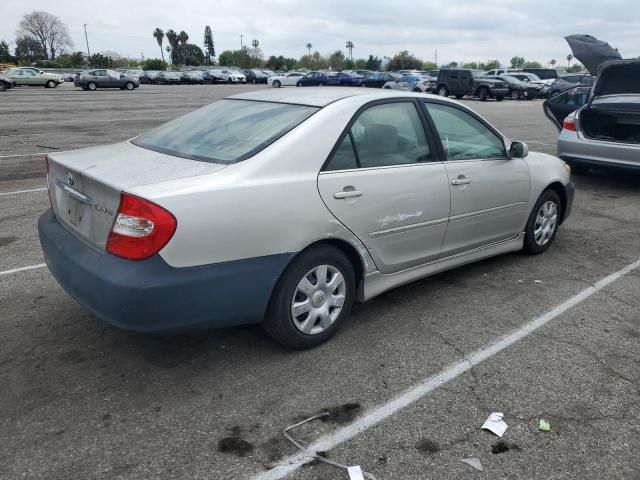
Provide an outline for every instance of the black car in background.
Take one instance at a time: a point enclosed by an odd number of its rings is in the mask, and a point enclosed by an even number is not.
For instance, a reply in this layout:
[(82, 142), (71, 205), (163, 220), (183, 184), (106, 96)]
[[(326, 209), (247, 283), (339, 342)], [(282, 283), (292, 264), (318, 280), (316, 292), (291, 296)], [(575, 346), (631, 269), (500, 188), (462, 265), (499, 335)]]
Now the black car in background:
[(541, 95), (542, 86), (526, 82), (519, 79), (514, 76), (508, 75), (501, 75), (496, 76), (507, 84), (509, 91), (507, 96), (514, 100), (522, 100), (524, 99), (529, 100), (537, 98)]
[(74, 79), (74, 86), (80, 87), (84, 90), (89, 90), (93, 91), (99, 88), (119, 88), (122, 90), (132, 90), (139, 87), (139, 81), (131, 77), (125, 75), (113, 70), (103, 69), (97, 69), (77, 73)]
[(248, 69), (241, 72), (246, 76), (247, 83), (251, 83), (255, 84), (262, 83), (267, 84), (268, 75), (261, 70), (253, 69)]
[(404, 75), (394, 73), (384, 72), (374, 72), (374, 73), (364, 78), (361, 84), (362, 87), (375, 88), (382, 88), (387, 82), (399, 80)]
[(559, 77), (550, 85), (548, 94), (549, 98), (577, 86), (592, 86), (596, 78), (588, 74), (577, 74), (575, 75), (568, 75)]
[(172, 84), (176, 85), (182, 83), (181, 78), (179, 74), (174, 72), (158, 72), (154, 83), (164, 85), (168, 85)]
[(460, 69), (443, 69), (439, 71), (435, 92), (441, 96), (447, 97), (453, 95), (459, 99), (466, 95), (477, 97), (482, 101), (485, 101), (489, 98), (494, 98), (498, 101), (502, 101), (509, 92), (509, 88), (505, 82), (495, 77), (486, 77), (483, 72), (478, 70)]
[(205, 83), (205, 82), (200, 72), (196, 71), (192, 71), (188, 72), (184, 71), (180, 73), (180, 79), (182, 84), (196, 84), (201, 85)]
[(13, 88), (15, 85), (14, 81), (10, 78), (0, 73), (0, 91), (4, 91), (8, 89)]
[(158, 71), (147, 70), (149, 71), (143, 71), (141, 75), (139, 76), (139, 80), (140, 84), (152, 84), (156, 83), (156, 79), (158, 75)]
[(227, 83), (227, 80), (217, 75), (216, 74), (215, 72), (210, 70), (206, 70), (206, 71), (201, 72), (202, 77), (204, 81), (204, 83), (210, 84), (223, 83)]

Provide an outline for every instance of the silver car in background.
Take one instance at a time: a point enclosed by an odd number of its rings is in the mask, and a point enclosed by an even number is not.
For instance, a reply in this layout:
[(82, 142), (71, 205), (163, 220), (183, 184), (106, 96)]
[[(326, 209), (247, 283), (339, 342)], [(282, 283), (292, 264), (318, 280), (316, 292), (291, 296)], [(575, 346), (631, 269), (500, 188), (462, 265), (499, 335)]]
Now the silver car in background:
[(318, 88), (313, 89), (259, 90), (223, 99), (123, 143), (48, 154), (47, 178), (52, 206), (39, 220), (39, 236), (49, 270), (69, 294), (99, 318), (124, 329), (153, 332), (259, 323), (277, 340), (292, 349), (310, 348), (330, 338), (345, 320), (354, 301), (366, 301), (394, 287), (476, 260), (520, 250), (535, 254), (544, 252), (554, 241), (558, 228), (570, 213), (574, 188), (566, 165), (556, 157), (528, 151), (526, 144), (510, 141), (479, 115), (455, 101), (424, 94), (360, 88)]
[(552, 122), (561, 130), (558, 140), (558, 156), (571, 164), (576, 173), (586, 173), (591, 166), (601, 165), (640, 168), (640, 60), (613, 60), (603, 64), (593, 87), (576, 87), (553, 97), (545, 102), (544, 107), (545, 112)]

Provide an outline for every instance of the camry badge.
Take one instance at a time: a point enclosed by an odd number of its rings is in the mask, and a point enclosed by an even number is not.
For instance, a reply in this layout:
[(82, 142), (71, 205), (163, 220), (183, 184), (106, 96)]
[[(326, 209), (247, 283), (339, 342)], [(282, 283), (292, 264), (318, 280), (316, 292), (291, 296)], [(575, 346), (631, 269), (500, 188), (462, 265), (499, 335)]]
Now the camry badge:
[(75, 182), (73, 175), (72, 176), (71, 172), (67, 172), (66, 177), (67, 184), (70, 186), (73, 186)]

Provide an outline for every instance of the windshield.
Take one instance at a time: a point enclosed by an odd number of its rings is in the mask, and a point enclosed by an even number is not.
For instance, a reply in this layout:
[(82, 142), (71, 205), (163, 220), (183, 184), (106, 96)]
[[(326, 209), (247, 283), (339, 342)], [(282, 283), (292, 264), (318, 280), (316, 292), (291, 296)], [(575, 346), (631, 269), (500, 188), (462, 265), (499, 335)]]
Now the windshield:
[(298, 105), (240, 100), (221, 100), (161, 126), (132, 140), (134, 145), (175, 156), (214, 163), (233, 163), (241, 161), (254, 155), (298, 125), (318, 110), (318, 108)]
[(485, 75), (485, 73), (483, 71), (479, 70), (471, 70), (471, 73), (474, 78), (484, 77)]

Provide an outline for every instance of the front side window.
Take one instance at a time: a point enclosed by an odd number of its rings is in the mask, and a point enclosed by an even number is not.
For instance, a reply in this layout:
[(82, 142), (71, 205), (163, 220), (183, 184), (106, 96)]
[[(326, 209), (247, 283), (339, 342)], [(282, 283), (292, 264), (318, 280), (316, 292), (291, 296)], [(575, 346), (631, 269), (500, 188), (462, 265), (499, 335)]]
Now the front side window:
[(502, 139), (481, 122), (471, 115), (455, 107), (438, 104), (427, 104), (427, 109), (434, 123), (448, 159), (453, 160), (504, 158), (508, 157)]
[(277, 103), (236, 100), (221, 100), (161, 126), (132, 140), (132, 143), (140, 147), (180, 157), (214, 163), (233, 163), (249, 158), (294, 128), (318, 110), (314, 107)]
[(360, 114), (351, 129), (351, 134), (359, 161), (359, 167), (364, 168), (410, 164), (431, 161), (431, 156), (423, 126), (413, 102), (398, 102), (372, 106)]

